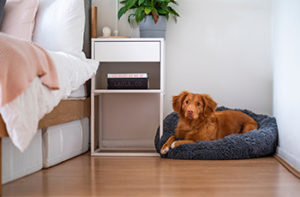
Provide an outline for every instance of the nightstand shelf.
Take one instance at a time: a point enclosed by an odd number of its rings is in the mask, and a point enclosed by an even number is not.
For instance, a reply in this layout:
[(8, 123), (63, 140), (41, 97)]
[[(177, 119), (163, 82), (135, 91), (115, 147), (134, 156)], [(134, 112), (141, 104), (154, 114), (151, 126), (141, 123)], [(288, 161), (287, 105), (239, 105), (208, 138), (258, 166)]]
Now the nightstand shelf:
[(110, 94), (117, 93), (151, 93), (149, 94), (158, 93), (162, 93), (162, 90), (149, 89), (145, 90), (136, 90), (134, 89), (130, 90), (132, 89), (125, 90), (119, 89), (115, 90), (101, 89), (103, 90), (99, 89), (95, 89), (97, 90), (94, 90), (94, 94), (96, 95), (106, 93), (112, 93)]
[[(162, 136), (163, 112), (164, 80), (164, 40), (159, 38), (147, 39), (136, 38), (126, 39), (108, 39), (98, 38), (92, 40), (92, 58), (96, 59), (100, 61), (100, 66), (96, 75), (92, 78), (91, 95), (92, 99), (91, 116), (91, 155), (96, 156), (157, 156), (154, 146), (154, 139), (158, 126), (160, 126), (160, 136)], [(149, 77), (149, 89), (107, 89), (107, 73), (148, 73)], [(98, 106), (94, 105), (98, 102)]]

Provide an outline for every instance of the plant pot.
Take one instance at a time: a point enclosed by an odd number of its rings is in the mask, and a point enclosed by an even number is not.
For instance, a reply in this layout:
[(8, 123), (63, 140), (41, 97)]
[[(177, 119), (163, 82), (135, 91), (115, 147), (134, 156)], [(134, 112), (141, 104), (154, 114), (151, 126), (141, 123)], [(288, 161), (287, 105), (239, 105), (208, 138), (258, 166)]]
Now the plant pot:
[(140, 36), (142, 38), (165, 38), (166, 32), (167, 21), (165, 16), (159, 16), (159, 19), (155, 25), (155, 23), (151, 15), (149, 15), (145, 17), (145, 19), (139, 24)]

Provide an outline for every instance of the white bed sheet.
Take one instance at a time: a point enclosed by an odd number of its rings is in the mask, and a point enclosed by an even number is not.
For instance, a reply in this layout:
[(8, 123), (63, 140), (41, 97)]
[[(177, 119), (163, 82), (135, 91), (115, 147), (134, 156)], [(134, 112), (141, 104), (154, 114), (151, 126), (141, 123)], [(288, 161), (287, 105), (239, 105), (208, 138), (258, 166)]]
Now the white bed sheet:
[(69, 96), (68, 99), (77, 98), (83, 98), (87, 97), (87, 92), (86, 85), (84, 84), (80, 86), (77, 90), (73, 91), (72, 92)]
[(0, 112), (4, 121), (6, 124), (7, 130), (10, 137), (15, 146), (22, 152), (27, 148), (30, 142), (37, 131), (38, 123), (41, 118), (46, 114), (52, 111), (55, 106), (58, 105), (61, 99), (66, 99), (71, 93), (73, 91), (79, 88), (84, 82), (92, 77), (96, 73), (99, 63), (98, 61), (87, 59), (83, 59), (61, 52), (54, 52), (48, 51), (54, 62), (56, 67), (59, 81), (59, 90), (50, 90), (42, 84), (38, 77), (33, 80), (29, 88), (14, 100), (8, 104), (0, 108)]

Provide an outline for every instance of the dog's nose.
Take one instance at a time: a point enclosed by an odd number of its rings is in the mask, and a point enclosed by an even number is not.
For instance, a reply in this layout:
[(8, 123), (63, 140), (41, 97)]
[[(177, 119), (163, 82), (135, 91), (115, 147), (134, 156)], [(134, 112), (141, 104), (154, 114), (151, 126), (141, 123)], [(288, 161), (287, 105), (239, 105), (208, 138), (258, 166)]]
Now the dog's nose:
[(192, 115), (194, 111), (193, 110), (189, 110), (187, 111), (189, 115)]

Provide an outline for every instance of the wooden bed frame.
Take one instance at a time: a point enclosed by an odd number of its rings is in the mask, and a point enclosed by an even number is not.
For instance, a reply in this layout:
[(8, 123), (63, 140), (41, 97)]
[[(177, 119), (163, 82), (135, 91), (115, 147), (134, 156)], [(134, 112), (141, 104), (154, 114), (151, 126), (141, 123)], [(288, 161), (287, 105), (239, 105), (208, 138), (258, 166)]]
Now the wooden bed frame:
[[(42, 119), (40, 120), (38, 128), (40, 129), (49, 127), (50, 126), (56, 125), (79, 119), (90, 116), (90, 112), (91, 110), (90, 106), (91, 100), (90, 98), (87, 98), (83, 99), (73, 99), (63, 100), (48, 114)], [(8, 137), (8, 135), (5, 124), (0, 113), (0, 138), (4, 137)]]
[[(48, 114), (42, 119), (40, 120), (38, 128), (40, 129), (68, 122), (75, 120), (81, 119), (85, 117), (90, 117), (91, 113), (91, 100), (90, 98), (87, 98), (83, 99), (75, 99), (63, 100)], [(2, 196), (2, 142), (2, 138), (4, 137), (8, 137), (8, 135), (5, 124), (0, 114), (0, 196)]]

